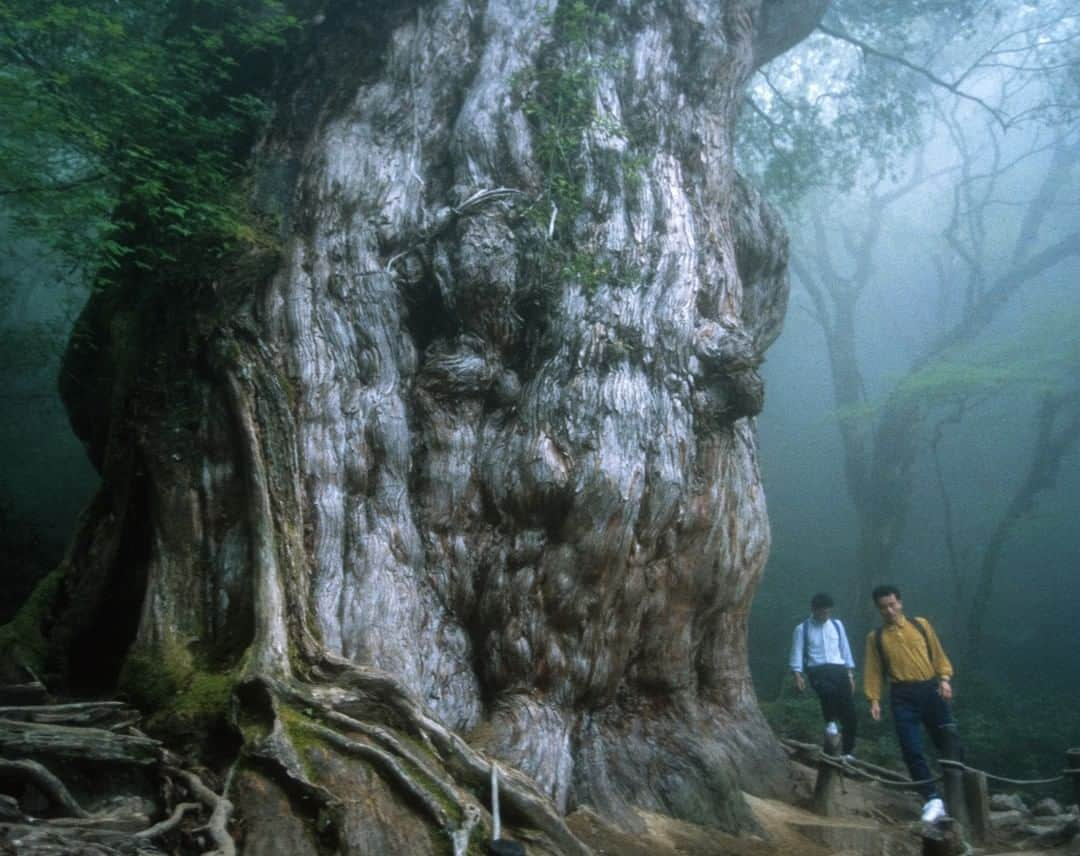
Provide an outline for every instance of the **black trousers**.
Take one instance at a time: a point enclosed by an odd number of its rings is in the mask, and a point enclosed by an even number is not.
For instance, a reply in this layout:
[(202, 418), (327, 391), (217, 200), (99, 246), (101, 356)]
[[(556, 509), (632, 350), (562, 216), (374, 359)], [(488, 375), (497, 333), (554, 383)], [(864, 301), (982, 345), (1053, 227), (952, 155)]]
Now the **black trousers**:
[(812, 687), (819, 698), (825, 722), (834, 721), (839, 722), (842, 738), (842, 752), (847, 755), (853, 751), (856, 737), (856, 714), (851, 684), (846, 665), (829, 665), (807, 667), (806, 672)]

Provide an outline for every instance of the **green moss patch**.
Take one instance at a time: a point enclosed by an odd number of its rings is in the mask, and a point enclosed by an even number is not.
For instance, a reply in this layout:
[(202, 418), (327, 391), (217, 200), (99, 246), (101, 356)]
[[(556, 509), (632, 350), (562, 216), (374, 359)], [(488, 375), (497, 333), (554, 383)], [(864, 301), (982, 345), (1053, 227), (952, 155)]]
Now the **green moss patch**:
[(176, 715), (194, 719), (223, 717), (227, 714), (234, 682), (233, 676), (229, 673), (195, 673), (192, 678), (190, 684), (181, 692), (172, 708)]
[(61, 594), (63, 582), (66, 574), (66, 566), (62, 565), (40, 581), (14, 618), (0, 629), (0, 671), (5, 679), (16, 681), (25, 680), (25, 676), (17, 673), (22, 669), (28, 668), (40, 676), (45, 670), (49, 653), (47, 630), (54, 612), (54, 605)]
[(215, 671), (207, 668), (182, 646), (175, 644), (129, 654), (120, 675), (120, 687), (136, 706), (150, 714), (147, 725), (151, 732), (169, 741), (191, 743), (193, 749), (203, 744), (205, 740), (228, 730), (232, 694), (237, 681), (233, 671)]
[(119, 687), (137, 707), (148, 712), (157, 712), (174, 704), (177, 696), (189, 683), (195, 670), (191, 655), (181, 645), (166, 645), (149, 650), (130, 653), (124, 663), (119, 676)]

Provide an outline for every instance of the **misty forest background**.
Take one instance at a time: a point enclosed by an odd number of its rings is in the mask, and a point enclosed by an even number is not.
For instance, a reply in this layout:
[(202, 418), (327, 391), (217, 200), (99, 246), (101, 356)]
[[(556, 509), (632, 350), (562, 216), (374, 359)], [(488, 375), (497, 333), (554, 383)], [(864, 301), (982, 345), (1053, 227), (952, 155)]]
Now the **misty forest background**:
[[(741, 166), (782, 212), (790, 230), (792, 294), (785, 329), (763, 366), (768, 396), (758, 423), (774, 546), (751, 616), (751, 659), (758, 695), (775, 729), (814, 740), (821, 725), (813, 697), (797, 697), (785, 672), (790, 635), (815, 590), (832, 591), (861, 665), (862, 636), (876, 621), (867, 592), (878, 581), (900, 585), (908, 612), (932, 619), (958, 668), (956, 709), (973, 764), (1011, 776), (1054, 775), (1065, 747), (1080, 745), (1078, 634), (1080, 529), (1080, 301), (1080, 17), (1070, 2), (835, 2), (818, 33), (759, 72), (742, 114)], [(182, 282), (238, 248), (273, 249), (272, 229), (248, 209), (247, 156), (265, 117), (262, 96), (319, 9), (309, 3), (124, 3), (1, 0), (0, 10), (0, 558), (5, 590), (0, 619), (8, 621), (39, 579), (60, 561), (76, 517), (96, 489), (96, 474), (70, 427), (55, 387), (74, 319), (92, 289), (112, 287), (111, 272), (130, 266), (185, 271)], [(859, 753), (870, 760), (896, 761), (890, 725), (863, 720)], [(603, 4), (572, 3), (585, 21)], [(124, 232), (137, 220), (144, 234)]]

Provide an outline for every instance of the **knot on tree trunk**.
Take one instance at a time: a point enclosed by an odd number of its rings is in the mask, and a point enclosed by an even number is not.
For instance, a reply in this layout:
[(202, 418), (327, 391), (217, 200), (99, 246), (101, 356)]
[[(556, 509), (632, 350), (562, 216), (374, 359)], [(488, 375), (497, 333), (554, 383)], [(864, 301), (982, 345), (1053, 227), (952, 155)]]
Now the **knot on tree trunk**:
[(729, 323), (708, 321), (699, 325), (695, 333), (695, 355), (690, 364), (696, 386), (695, 405), (700, 416), (710, 422), (730, 422), (740, 418), (757, 415), (761, 411), (764, 401), (764, 384), (757, 369), (761, 359), (752, 337), (743, 328)]
[(521, 384), (515, 372), (504, 367), (495, 349), (479, 337), (468, 334), (462, 334), (451, 339), (440, 339), (432, 343), (425, 351), (417, 383), (428, 394), (444, 398), (473, 397), (490, 398), (495, 405), (506, 406), (516, 401), (521, 391)]

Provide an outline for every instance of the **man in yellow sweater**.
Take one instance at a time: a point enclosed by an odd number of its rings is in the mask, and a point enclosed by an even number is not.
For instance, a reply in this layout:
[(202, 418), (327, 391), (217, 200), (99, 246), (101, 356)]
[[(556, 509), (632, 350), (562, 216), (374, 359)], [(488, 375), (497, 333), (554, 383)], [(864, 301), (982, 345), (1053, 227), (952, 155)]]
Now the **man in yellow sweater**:
[(925, 725), (941, 757), (962, 761), (963, 752), (948, 702), (952, 697), (951, 681), (953, 668), (930, 622), (923, 618), (905, 618), (899, 589), (891, 585), (882, 585), (874, 589), (872, 597), (883, 621), (883, 626), (867, 635), (865, 655), (864, 692), (870, 704), (871, 717), (878, 722), (881, 717), (881, 698), (886, 677), (890, 683), (890, 703), (897, 735), (903, 757), (913, 781), (925, 783), (918, 786), (925, 800), (922, 815), (924, 821), (933, 822), (945, 814), (945, 808), (936, 788), (922, 748), (921, 730)]

